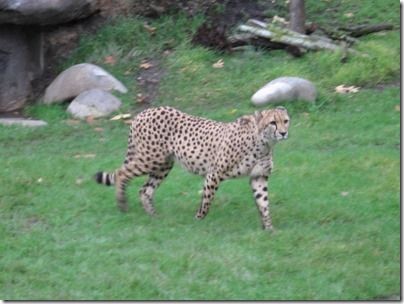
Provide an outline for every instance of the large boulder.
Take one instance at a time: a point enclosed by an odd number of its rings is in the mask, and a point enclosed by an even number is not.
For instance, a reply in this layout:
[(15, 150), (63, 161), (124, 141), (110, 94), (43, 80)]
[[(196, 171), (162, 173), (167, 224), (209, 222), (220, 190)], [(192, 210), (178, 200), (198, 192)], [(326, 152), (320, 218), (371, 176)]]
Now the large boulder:
[(264, 105), (269, 103), (273, 103), (288, 100), (302, 100), (312, 102), (314, 102), (317, 96), (317, 92), (315, 87), (312, 82), (301, 78), (295, 77), (280, 77), (270, 82), (257, 91), (251, 98), (253, 104), (258, 105)]
[(44, 104), (49, 104), (64, 101), (75, 97), (86, 91), (98, 88), (107, 91), (116, 90), (122, 93), (128, 92), (125, 86), (113, 76), (101, 68), (92, 64), (84, 63), (75, 65), (67, 69), (58, 75), (54, 81), (47, 87), (43, 100)]
[(121, 105), (121, 101), (110, 93), (100, 89), (93, 89), (82, 93), (73, 100), (68, 107), (67, 110), (73, 117), (83, 119), (90, 116), (95, 118), (104, 116), (110, 114), (115, 111), (118, 110)]

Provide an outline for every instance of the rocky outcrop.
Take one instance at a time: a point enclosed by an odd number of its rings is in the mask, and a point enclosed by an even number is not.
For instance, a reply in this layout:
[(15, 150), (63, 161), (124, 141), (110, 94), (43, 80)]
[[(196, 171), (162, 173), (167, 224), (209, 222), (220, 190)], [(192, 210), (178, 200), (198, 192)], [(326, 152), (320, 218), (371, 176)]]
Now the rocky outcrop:
[(36, 100), (47, 85), (49, 80), (53, 75), (54, 68), (64, 59), (79, 41), (79, 33), (93, 31), (100, 27), (106, 19), (120, 15), (132, 13), (133, 0), (0, 0), (0, 113), (13, 111), (22, 108), (26, 103)]
[(50, 25), (59, 24), (87, 17), (96, 11), (98, 2), (97, 0), (34, 0), (8, 0), (6, 1), (0, 1), (0, 17), (1, 23), (6, 23), (22, 25)]
[(0, 36), (0, 112), (11, 111), (19, 108), (23, 106), (30, 95), (31, 89), (31, 82), (36, 72), (37, 68), (33, 65), (35, 54), (30, 52), (28, 46), (31, 42), (33, 45), (38, 38), (34, 32), (28, 28), (21, 27), (7, 24), (8, 25), (1, 25)]
[(4, 0), (0, 2), (0, 24), (1, 28), (0, 35), (0, 112), (12, 111), (21, 108), (32, 96), (32, 82), (41, 75), (44, 69), (45, 64), (44, 51), (44, 37), (43, 26), (59, 24), (87, 17), (96, 12), (98, 0), (37, 0), (33, 1), (29, 0)]

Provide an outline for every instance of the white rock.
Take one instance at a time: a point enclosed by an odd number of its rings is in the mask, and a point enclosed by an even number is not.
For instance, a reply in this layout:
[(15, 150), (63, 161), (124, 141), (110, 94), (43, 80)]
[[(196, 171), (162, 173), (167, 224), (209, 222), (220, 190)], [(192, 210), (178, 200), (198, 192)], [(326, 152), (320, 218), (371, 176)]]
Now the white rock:
[(68, 107), (67, 110), (73, 117), (78, 118), (85, 118), (89, 116), (96, 118), (97, 117), (101, 117), (110, 114), (115, 111), (118, 110), (121, 105), (121, 101), (110, 93), (100, 89), (93, 89), (82, 93), (73, 100)]
[(270, 82), (266, 85), (260, 89), (253, 95), (251, 99), (253, 104), (258, 105), (265, 105), (265, 104), (278, 102), (286, 100), (303, 100), (313, 102), (317, 96), (317, 92), (315, 86), (309, 81), (301, 78), (295, 77), (280, 77)]
[(52, 83), (47, 88), (43, 100), (44, 104), (49, 104), (71, 99), (86, 91), (98, 88), (107, 91), (116, 90), (122, 93), (127, 93), (127, 88), (113, 76), (101, 68), (95, 65), (86, 63), (82, 63), (73, 66), (60, 73)]

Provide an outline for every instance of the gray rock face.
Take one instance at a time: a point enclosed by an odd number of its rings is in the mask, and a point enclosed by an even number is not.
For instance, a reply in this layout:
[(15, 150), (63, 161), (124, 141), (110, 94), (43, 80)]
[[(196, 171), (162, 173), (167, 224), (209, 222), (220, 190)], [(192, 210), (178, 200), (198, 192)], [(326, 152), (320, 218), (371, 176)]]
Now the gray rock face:
[(97, 0), (0, 0), (0, 23), (7, 23), (23, 25), (29, 24), (44, 25), (48, 25), (64, 23), (74, 20), (83, 18), (88, 16), (95, 12), (96, 8)]
[(98, 88), (106, 91), (115, 90), (125, 94), (127, 91), (126, 87), (114, 77), (103, 69), (93, 64), (84, 63), (82, 64), (75, 65), (67, 69), (58, 75), (54, 81), (50, 84), (46, 90), (42, 101), (46, 104), (61, 102), (75, 97), (86, 91)]
[(73, 117), (82, 119), (90, 116), (95, 118), (104, 116), (109, 114), (119, 109), (121, 105), (121, 101), (110, 93), (100, 89), (93, 89), (82, 93), (73, 100), (68, 107), (67, 110)]
[(260, 89), (253, 95), (251, 99), (253, 104), (258, 105), (265, 105), (265, 104), (278, 102), (286, 100), (302, 100), (311, 102), (315, 101), (317, 96), (317, 92), (315, 86), (309, 81), (301, 78), (295, 77), (280, 77), (270, 82), (266, 85)]
[(34, 54), (30, 54), (28, 44), (33, 45), (35, 34), (31, 30), (9, 24), (4, 25), (0, 25), (0, 108), (0, 112), (12, 111), (21, 107), (28, 100), (31, 90), (31, 85), (32, 77), (35, 76), (36, 69), (33, 64), (34, 58)]

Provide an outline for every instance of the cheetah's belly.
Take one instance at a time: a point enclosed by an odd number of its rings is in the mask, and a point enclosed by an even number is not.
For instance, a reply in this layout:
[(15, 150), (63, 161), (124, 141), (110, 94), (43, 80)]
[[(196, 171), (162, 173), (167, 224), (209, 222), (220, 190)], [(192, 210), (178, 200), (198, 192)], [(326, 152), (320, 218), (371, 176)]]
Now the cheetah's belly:
[(202, 161), (199, 161), (191, 159), (187, 159), (181, 158), (176, 155), (175, 155), (174, 159), (184, 170), (194, 174), (198, 174), (199, 175), (204, 176), (209, 172), (210, 166)]

